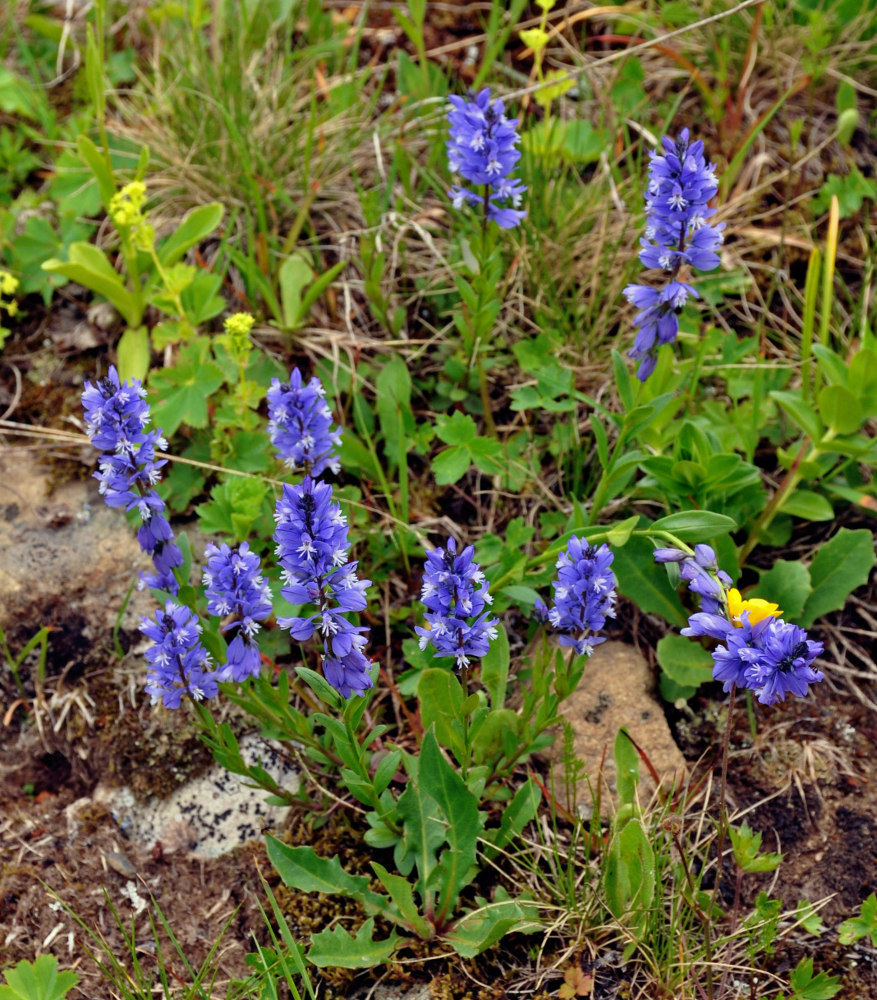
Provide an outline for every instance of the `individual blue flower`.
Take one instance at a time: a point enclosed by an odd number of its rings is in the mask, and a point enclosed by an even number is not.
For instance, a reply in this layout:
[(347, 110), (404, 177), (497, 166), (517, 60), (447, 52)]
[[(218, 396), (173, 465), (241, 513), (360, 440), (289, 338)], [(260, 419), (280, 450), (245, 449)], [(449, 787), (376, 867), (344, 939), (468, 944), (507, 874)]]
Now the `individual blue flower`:
[(138, 378), (121, 384), (115, 367), (110, 367), (109, 374), (94, 385), (86, 381), (82, 396), (87, 434), (93, 444), (102, 451), (94, 477), (99, 481), (99, 491), (109, 506), (138, 511), (142, 522), (137, 539), (143, 551), (152, 556), (156, 573), (141, 573), (141, 585), (176, 594), (180, 588), (172, 569), (182, 565), (183, 559), (165, 515), (165, 505), (153, 487), (159, 482), (166, 459), (156, 457), (156, 453), (166, 450), (167, 442), (159, 430), (145, 431), (150, 415), (143, 388)]
[(591, 655), (594, 647), (605, 641), (605, 636), (598, 635), (605, 625), (607, 617), (615, 618), (616, 580), (611, 567), (614, 557), (608, 545), (591, 546), (586, 539), (573, 536), (556, 561), (557, 576), (553, 582), (553, 605), (549, 611), (541, 600), (536, 602), (535, 611), (537, 616), (565, 634), (558, 639), (561, 645), (572, 647), (577, 655)]
[(658, 345), (674, 342), (678, 333), (678, 314), (689, 297), (698, 298), (697, 292), (679, 276), (684, 265), (706, 272), (719, 265), (718, 249), (723, 241), (724, 222), (714, 226), (707, 221), (716, 211), (707, 205), (719, 189), (714, 165), (705, 162), (702, 141), (689, 142), (689, 130), (683, 129), (676, 141), (666, 137), (662, 140), (662, 149), (651, 152), (645, 201), (647, 224), (641, 241), (640, 261), (645, 267), (660, 269), (670, 275), (670, 281), (660, 290), (647, 285), (631, 284), (624, 289), (625, 298), (639, 310), (634, 319), (637, 332), (629, 357), (640, 360), (637, 377), (644, 382), (656, 368)]
[(502, 99), (491, 100), (489, 87), (466, 98), (453, 95), (449, 98), (451, 106), (448, 114), (449, 134), (447, 149), (450, 170), (481, 190), (476, 192), (465, 186), (454, 185), (448, 193), (456, 209), (466, 205), (484, 210), (488, 219), (505, 229), (515, 228), (527, 214), (520, 207), (525, 187), (519, 179), (509, 177), (521, 155), (517, 147), (520, 138), (516, 130), (518, 120), (506, 118)]
[(425, 615), (426, 627), (415, 627), (421, 650), (432, 644), (436, 657), (455, 656), (457, 668), (467, 668), (473, 658), (483, 657), (488, 652), (491, 641), (497, 637), (499, 620), (486, 609), (492, 604), (488, 583), (478, 564), (474, 562), (474, 548), (470, 545), (458, 554), (455, 539), (449, 538), (445, 547), (438, 547), (427, 552), (422, 585), (421, 600), (428, 609)]
[(369, 672), (371, 664), (364, 652), (366, 628), (352, 625), (343, 613), (362, 610), (366, 607), (366, 589), (371, 583), (356, 576), (356, 562), (348, 560), (349, 544), (347, 522), (333, 496), (332, 487), (307, 476), (299, 485), (285, 484), (275, 510), (276, 527), (274, 537), (283, 580), (282, 596), (293, 605), (315, 604), (317, 611), (307, 616), (280, 617), (277, 622), (298, 641), (309, 641), (317, 631), (323, 640), (323, 674), (344, 698), (363, 693), (374, 685)]
[(145, 654), (148, 665), (146, 689), (154, 704), (160, 700), (166, 708), (179, 709), (184, 693), (196, 701), (216, 696), (218, 690), (216, 673), (210, 669), (210, 658), (200, 641), (201, 626), (196, 615), (187, 608), (168, 598), (164, 608), (156, 611), (154, 618), (142, 617), (140, 631), (154, 643)]
[(338, 450), (342, 432), (334, 426), (332, 413), (325, 400), (325, 391), (319, 379), (315, 377), (304, 385), (299, 368), (294, 368), (285, 384), (274, 378), (267, 393), (269, 422), (267, 428), (270, 439), (277, 450), (277, 455), (290, 469), (301, 469), (313, 476), (319, 476), (327, 467), (336, 474), (339, 470)]
[(220, 629), (228, 640), (227, 661), (218, 668), (218, 679), (239, 682), (259, 674), (261, 660), (256, 637), (261, 624), (272, 612), (270, 588), (260, 573), (260, 561), (258, 556), (250, 550), (247, 542), (243, 542), (235, 549), (224, 543), (220, 545), (209, 544), (204, 551), (208, 562), (202, 573), (209, 613), (222, 619)]
[(812, 667), (813, 660), (825, 650), (822, 642), (809, 640), (804, 629), (779, 619), (772, 619), (770, 625), (761, 635), (760, 648), (761, 656), (751, 662), (746, 672), (747, 686), (754, 690), (760, 702), (769, 705), (785, 699), (786, 694), (792, 694), (802, 697), (808, 693), (810, 684), (823, 681), (825, 675)]

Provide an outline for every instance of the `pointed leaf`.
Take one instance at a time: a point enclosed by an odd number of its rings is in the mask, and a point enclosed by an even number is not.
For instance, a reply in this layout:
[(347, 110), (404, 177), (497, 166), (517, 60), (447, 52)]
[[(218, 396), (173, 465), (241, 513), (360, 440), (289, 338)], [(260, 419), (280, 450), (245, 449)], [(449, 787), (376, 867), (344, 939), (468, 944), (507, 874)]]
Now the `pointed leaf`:
[(307, 956), (308, 961), (319, 967), (362, 968), (373, 968), (388, 961), (401, 940), (394, 931), (389, 938), (382, 941), (374, 941), (372, 936), (374, 931), (374, 918), (368, 918), (353, 937), (340, 925), (312, 936), (312, 944)]
[(834, 537), (822, 546), (811, 564), (810, 573), (813, 589), (804, 606), (800, 624), (807, 627), (824, 614), (842, 608), (849, 594), (858, 587), (865, 583), (875, 562), (874, 541), (872, 533), (866, 529), (853, 530), (841, 528)]

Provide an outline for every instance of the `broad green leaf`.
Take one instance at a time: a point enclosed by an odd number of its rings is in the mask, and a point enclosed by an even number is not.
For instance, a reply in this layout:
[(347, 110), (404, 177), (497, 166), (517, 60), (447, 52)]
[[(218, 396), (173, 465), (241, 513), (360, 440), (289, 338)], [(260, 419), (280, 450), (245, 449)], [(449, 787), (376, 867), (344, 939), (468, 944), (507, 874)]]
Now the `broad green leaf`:
[(849, 374), (847, 363), (828, 347), (822, 344), (813, 344), (813, 352), (819, 360), (819, 366), (826, 379), (830, 383), (844, 386), (848, 385)]
[(625, 729), (621, 728), (618, 732), (614, 744), (614, 760), (616, 768), (616, 782), (620, 806), (631, 805), (636, 801), (636, 789), (639, 779), (639, 756)]
[(487, 689), (490, 696), (492, 708), (501, 708), (505, 704), (506, 689), (510, 659), (509, 641), (504, 627), (501, 623), (497, 629), (497, 638), (492, 641), (488, 653), (481, 659), (481, 681)]
[(282, 319), (284, 327), (288, 329), (295, 329), (301, 320), (302, 308), (302, 301), (306, 287), (314, 279), (314, 272), (309, 261), (300, 253), (296, 253), (283, 261), (278, 271), (278, 280), (282, 310)]
[(783, 560), (777, 560), (770, 570), (762, 573), (759, 580), (756, 596), (765, 600), (778, 604), (784, 618), (788, 620), (795, 620), (799, 617), (812, 590), (810, 571), (803, 563)]
[(668, 678), (683, 687), (698, 687), (712, 679), (713, 658), (696, 640), (677, 635), (666, 635), (658, 642), (656, 648), (658, 662)]
[(794, 492), (784, 501), (779, 509), (784, 513), (812, 521), (825, 521), (834, 519), (834, 510), (829, 500), (824, 496), (809, 490), (799, 489)]
[(818, 405), (820, 416), (829, 429), (836, 434), (851, 434), (858, 430), (864, 417), (862, 406), (856, 396), (845, 386), (836, 384), (824, 386), (820, 391), (818, 397)]
[(525, 826), (535, 818), (541, 799), (541, 790), (534, 778), (528, 777), (527, 782), (518, 789), (511, 801), (503, 811), (499, 827), (486, 831), (486, 837), (492, 846), (483, 849), (487, 858), (492, 859), (516, 837), (522, 833)]
[(614, 555), (613, 569), (617, 578), (620, 592), (634, 602), (642, 613), (659, 613), (671, 624), (684, 625), (687, 621), (687, 617), (678, 596), (671, 586), (665, 572), (655, 566), (653, 558), (653, 546), (645, 539), (635, 536), (622, 548), (617, 550)]
[(841, 944), (848, 945), (864, 937), (869, 936), (874, 946), (877, 947), (877, 896), (872, 892), (861, 905), (860, 916), (851, 918), (844, 921), (839, 928), (839, 940)]
[(606, 538), (609, 545), (615, 547), (621, 547), (625, 545), (631, 536), (632, 532), (637, 526), (639, 519), (637, 515), (635, 515), (609, 527)]
[(777, 402), (799, 428), (805, 432), (814, 441), (818, 441), (824, 435), (824, 428), (816, 412), (810, 405), (803, 401), (799, 392), (774, 390), (770, 392), (770, 397)]
[(438, 920), (442, 921), (452, 912), (461, 889), (469, 881), (471, 869), (475, 863), (476, 845), (483, 823), (478, 810), (478, 799), (467, 789), (463, 780), (442, 754), (433, 731), (429, 730), (423, 740), (418, 780), (424, 792), (436, 802), (444, 816), (447, 825), (445, 836), (448, 846), (441, 854), (435, 875), (435, 881), (439, 890), (439, 897), (436, 909)]
[(424, 729), (428, 729), (434, 724), (436, 736), (442, 745), (452, 750), (458, 758), (462, 756), (464, 749), (454, 724), (462, 718), (462, 706), (464, 699), (464, 693), (459, 681), (451, 669), (431, 667), (421, 673), (417, 689), (421, 718)]
[(241, 477), (232, 477), (225, 482), (217, 484), (212, 488), (210, 500), (196, 507), (200, 530), (206, 535), (224, 535), (237, 542), (244, 541), (248, 538), (252, 528), (262, 511), (263, 502), (267, 494), (267, 484), (259, 480)]
[(707, 541), (718, 535), (727, 533), (736, 529), (737, 525), (733, 519), (725, 515), (712, 512), (691, 510), (678, 512), (659, 519), (650, 527), (654, 530), (660, 530), (670, 532), (682, 540), (692, 542), (700, 542)]
[(871, 418), (877, 416), (877, 352), (870, 348), (860, 350), (850, 359), (849, 368), (849, 386), (862, 406), (866, 417)]
[(21, 959), (15, 967), (8, 968), (3, 973), (8, 985), (0, 986), (0, 1000), (60, 1000), (80, 981), (77, 973), (70, 971), (58, 972), (58, 963), (55, 956), (45, 954), (37, 957), (33, 963)]
[(136, 327), (141, 323), (143, 309), (135, 297), (130, 293), (101, 250), (83, 242), (71, 243), (68, 251), (69, 260), (65, 262), (54, 258), (45, 261), (42, 266), (45, 271), (59, 274), (82, 285), (104, 297), (116, 308), (129, 326)]
[(840, 977), (833, 976), (823, 971), (813, 976), (813, 961), (811, 957), (801, 959), (795, 969), (791, 971), (789, 978), (790, 985), (794, 991), (793, 1000), (832, 1000), (841, 990)]
[(374, 968), (387, 962), (402, 939), (393, 931), (388, 939), (380, 941), (373, 941), (374, 919), (370, 918), (362, 924), (354, 937), (340, 926), (320, 932), (312, 937), (312, 943), (307, 955), (307, 960), (318, 967), (363, 968)]
[(510, 750), (513, 754), (518, 748), (522, 722), (517, 713), (509, 708), (496, 708), (481, 716), (479, 724), (472, 737), (473, 757), (477, 763), (491, 764), (496, 762), (502, 755)]
[(303, 892), (315, 892), (340, 895), (355, 899), (363, 904), (368, 911), (382, 913), (388, 909), (389, 899), (369, 889), (370, 879), (366, 876), (352, 876), (344, 870), (337, 855), (330, 859), (321, 857), (308, 845), (293, 847), (268, 834), (266, 839), (268, 856), (285, 885)]
[(800, 624), (807, 627), (824, 614), (842, 608), (849, 594), (867, 581), (871, 569), (875, 562), (874, 542), (872, 533), (866, 529), (852, 530), (841, 527), (833, 538), (823, 545), (811, 563), (810, 574), (813, 589), (804, 606)]
[(192, 209), (185, 217), (173, 233), (156, 251), (159, 259), (166, 268), (179, 261), (189, 249), (201, 242), (219, 226), (224, 214), (224, 206), (217, 202), (212, 202)]
[(117, 345), (118, 375), (123, 382), (135, 378), (144, 380), (149, 370), (150, 352), (149, 334), (145, 326), (135, 327), (129, 327), (124, 331)]
[[(403, 826), (403, 840), (396, 848), (396, 868), (403, 874), (408, 874), (412, 866), (416, 866), (418, 874), (418, 886), (422, 899), (422, 908), (425, 912), (431, 909), (435, 891), (432, 887), (433, 875), (437, 862), (437, 852), (445, 840), (445, 826), (438, 813), (439, 807), (435, 800), (424, 791), (414, 774), (397, 803), (397, 815)], [(421, 771), (422, 755), (417, 770)]]

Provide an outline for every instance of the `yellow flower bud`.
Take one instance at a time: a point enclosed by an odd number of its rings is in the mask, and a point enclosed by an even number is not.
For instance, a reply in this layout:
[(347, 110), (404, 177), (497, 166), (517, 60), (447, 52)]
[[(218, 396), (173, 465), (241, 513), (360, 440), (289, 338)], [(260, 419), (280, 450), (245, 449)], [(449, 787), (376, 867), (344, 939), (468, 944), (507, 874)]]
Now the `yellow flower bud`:
[(549, 37), (548, 33), (541, 28), (526, 29), (519, 31), (519, 36), (523, 44), (532, 50), (537, 55), (544, 49), (547, 44)]
[(231, 335), (243, 336), (247, 336), (252, 329), (255, 322), (254, 316), (246, 312), (238, 312), (226, 318), (224, 322), (224, 326), (225, 332)]

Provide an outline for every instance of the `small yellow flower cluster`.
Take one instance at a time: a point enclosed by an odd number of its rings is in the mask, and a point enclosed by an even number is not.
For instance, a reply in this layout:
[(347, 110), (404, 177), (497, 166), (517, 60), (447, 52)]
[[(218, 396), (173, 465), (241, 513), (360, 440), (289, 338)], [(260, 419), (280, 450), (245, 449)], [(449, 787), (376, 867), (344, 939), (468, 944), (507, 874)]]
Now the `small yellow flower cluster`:
[(4, 310), (9, 316), (13, 316), (17, 314), (18, 310), (18, 303), (13, 297), (19, 286), (19, 281), (12, 274), (7, 271), (0, 269), (0, 309)]
[(238, 312), (226, 318), (224, 322), (224, 329), (227, 334), (234, 336), (245, 337), (249, 334), (253, 327), (255, 320), (251, 314), (244, 312)]
[(110, 218), (118, 228), (130, 230), (135, 246), (140, 249), (148, 251), (153, 247), (155, 238), (154, 228), (148, 221), (143, 209), (146, 198), (146, 185), (141, 181), (134, 181), (127, 184), (111, 198), (109, 209)]

